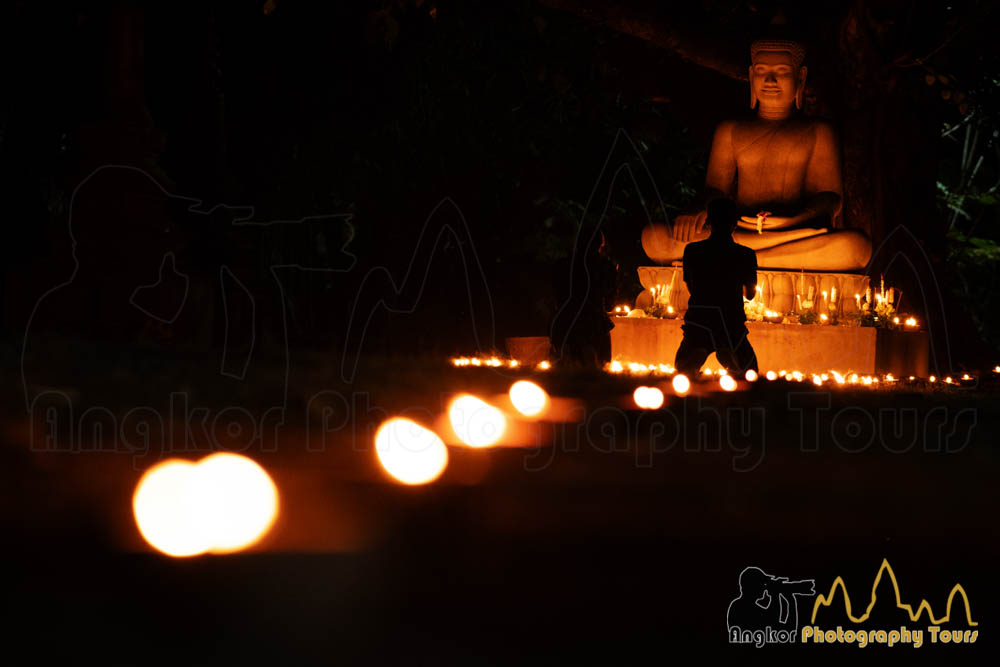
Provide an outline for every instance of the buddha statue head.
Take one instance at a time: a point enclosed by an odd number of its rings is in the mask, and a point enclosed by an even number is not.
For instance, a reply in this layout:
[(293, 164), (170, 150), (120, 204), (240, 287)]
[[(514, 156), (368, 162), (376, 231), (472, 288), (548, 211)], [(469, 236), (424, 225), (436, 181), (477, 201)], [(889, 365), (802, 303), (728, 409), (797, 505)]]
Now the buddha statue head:
[(801, 110), (807, 73), (807, 68), (802, 64), (805, 56), (805, 46), (799, 42), (780, 39), (764, 39), (754, 41), (751, 45), (751, 64), (749, 68), (750, 94), (750, 104), (753, 109), (760, 105), (759, 116), (763, 118), (783, 118), (790, 115), (792, 105)]

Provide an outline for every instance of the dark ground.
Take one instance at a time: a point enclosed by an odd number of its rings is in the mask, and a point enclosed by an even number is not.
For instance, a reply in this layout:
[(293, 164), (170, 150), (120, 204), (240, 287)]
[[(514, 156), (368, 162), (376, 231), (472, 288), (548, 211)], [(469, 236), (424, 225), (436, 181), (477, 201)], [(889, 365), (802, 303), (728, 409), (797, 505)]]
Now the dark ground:
[[(427, 664), (543, 661), (674, 662), (680, 648), (726, 652), (734, 659), (811, 660), (835, 650), (841, 660), (932, 658), (950, 664), (983, 664), (996, 645), (992, 630), (997, 618), (997, 394), (991, 386), (931, 393), (815, 390), (805, 385), (772, 385), (734, 394), (670, 399), (658, 417), (622, 408), (637, 381), (584, 371), (554, 370), (539, 380), (555, 396), (574, 396), (585, 404), (588, 421), (543, 429), (539, 447), (478, 451), (453, 449), (444, 477), (426, 488), (392, 485), (377, 466), (369, 435), (383, 415), (424, 409), (436, 416), (447, 393), (470, 388), (484, 395), (506, 391), (511, 374), (483, 369), (451, 369), (444, 360), (363, 360), (353, 384), (339, 381), (338, 364), (319, 356), (293, 364), (287, 418), (273, 451), (245, 450), (271, 472), (281, 492), (282, 514), (272, 533), (254, 551), (240, 555), (174, 560), (148, 552), (131, 521), (130, 495), (142, 471), (162, 456), (158, 442), (144, 456), (111, 441), (46, 444), (23, 414), (16, 364), (6, 363), (2, 490), (8, 650), (24, 646), (34, 662), (95, 659), (107, 664), (268, 662), (272, 664), (401, 662)], [(810, 646), (755, 648), (727, 645), (725, 614), (743, 568), (752, 565), (781, 576), (816, 579), (816, 591), (825, 593), (836, 576), (843, 576), (856, 607), (863, 608), (883, 557), (890, 561), (907, 603), (927, 599), (938, 616), (954, 583), (962, 583), (981, 633), (974, 647), (874, 648)], [(50, 378), (72, 398), (75, 418), (61, 412), (52, 424), (81, 423), (82, 406), (100, 403), (118, 417), (140, 404), (164, 409), (156, 399), (193, 385), (190, 406), (232, 406), (237, 395), (210, 381), (215, 367), (188, 361), (120, 363), (118, 373), (88, 371), (109, 366), (98, 351), (93, 362), (78, 360), (74, 379)], [(326, 438), (315, 429), (320, 402), (332, 410)], [(749, 430), (712, 415), (749, 414)], [(198, 459), (202, 442), (174, 455)], [(801, 602), (800, 625), (808, 616), (812, 603)], [(830, 411), (795, 410), (806, 405), (830, 406)], [(684, 436), (669, 430), (684, 423)]]

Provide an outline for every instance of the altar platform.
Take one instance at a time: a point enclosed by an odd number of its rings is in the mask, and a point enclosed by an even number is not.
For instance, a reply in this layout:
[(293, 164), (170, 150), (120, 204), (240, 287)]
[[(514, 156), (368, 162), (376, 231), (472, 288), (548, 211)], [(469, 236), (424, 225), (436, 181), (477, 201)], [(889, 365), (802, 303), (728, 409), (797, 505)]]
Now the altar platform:
[[(900, 376), (914, 375), (924, 377), (929, 374), (929, 348), (927, 332), (858, 326), (856, 318), (853, 324), (794, 324), (747, 321), (750, 342), (755, 350), (760, 370), (797, 370), (803, 373), (854, 372), (864, 375), (891, 373)], [(638, 267), (640, 282), (647, 289), (636, 299), (635, 308), (645, 308), (653, 301), (649, 288), (671, 285), (669, 302), (678, 314), (675, 320), (650, 317), (612, 317), (611, 352), (613, 360), (651, 364), (673, 364), (682, 336), (681, 326), (689, 295), (683, 281), (681, 267)], [(762, 270), (758, 272), (759, 297), (768, 307), (781, 312), (792, 311), (796, 302), (796, 295), (806, 295), (811, 287), (814, 294), (836, 294), (835, 311), (848, 321), (857, 312), (855, 295), (864, 293), (869, 284), (868, 276), (849, 274)], [(718, 361), (712, 354), (706, 363), (706, 368), (720, 368)]]
[[(834, 370), (861, 374), (892, 373), (898, 376), (915, 375), (924, 377), (928, 375), (928, 342), (926, 333), (880, 329), (873, 327), (787, 324), (775, 324), (764, 322), (747, 322), (750, 342), (756, 353), (760, 371), (798, 370), (806, 374), (827, 372)], [(613, 360), (651, 364), (673, 364), (676, 352), (682, 338), (682, 319), (612, 317), (611, 352)], [(704, 366), (708, 368), (721, 367), (712, 354)]]

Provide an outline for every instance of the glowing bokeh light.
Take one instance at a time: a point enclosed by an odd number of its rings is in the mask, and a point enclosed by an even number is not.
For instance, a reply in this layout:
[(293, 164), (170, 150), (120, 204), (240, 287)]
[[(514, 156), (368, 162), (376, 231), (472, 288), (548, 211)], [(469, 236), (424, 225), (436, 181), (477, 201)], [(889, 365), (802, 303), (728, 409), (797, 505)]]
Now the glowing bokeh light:
[(674, 391), (677, 395), (683, 396), (688, 393), (691, 387), (690, 381), (686, 375), (679, 373), (674, 376), (671, 383)]
[(752, 369), (748, 369), (745, 375), (745, 379), (749, 382), (753, 382), (757, 381), (758, 377), (758, 373)]
[(247, 457), (229, 453), (217, 453), (196, 463), (172, 459), (153, 467), (140, 479), (133, 497), (133, 512), (140, 533), (151, 546), (170, 556), (183, 557), (207, 553), (231, 553), (248, 547), (257, 542), (272, 527), (278, 511), (278, 491), (271, 478), (261, 466)]
[(733, 391), (737, 388), (737, 384), (734, 378), (727, 374), (728, 375), (722, 375), (719, 380), (719, 384), (722, 389), (727, 392)]
[(766, 379), (770, 381), (774, 381), (776, 380), (778, 376), (776, 372), (772, 370), (769, 370), (765, 375)]
[(633, 398), (637, 406), (644, 409), (658, 409), (664, 404), (664, 396), (661, 390), (655, 387), (640, 386), (635, 389), (633, 394)]
[(509, 395), (511, 402), (517, 411), (526, 416), (533, 417), (538, 416), (544, 412), (549, 402), (547, 393), (539, 385), (527, 380), (520, 380), (510, 386)]
[(448, 460), (447, 448), (437, 434), (409, 419), (397, 417), (384, 421), (375, 434), (375, 444), (377, 457), (384, 470), (395, 479), (405, 484), (412, 485), (426, 484), (438, 478), (447, 466)]
[(452, 400), (448, 408), (449, 419), (453, 430), (460, 440), (471, 447), (477, 448), (488, 447), (497, 443), (503, 435), (506, 428), (506, 418), (500, 410), (477, 397), (467, 394), (463, 394)]

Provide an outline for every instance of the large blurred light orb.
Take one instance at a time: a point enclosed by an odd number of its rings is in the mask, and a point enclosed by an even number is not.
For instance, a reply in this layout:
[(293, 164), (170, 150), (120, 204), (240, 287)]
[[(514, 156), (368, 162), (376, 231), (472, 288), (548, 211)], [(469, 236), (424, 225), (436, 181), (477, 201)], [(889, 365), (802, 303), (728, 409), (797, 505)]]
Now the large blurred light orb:
[(375, 435), (376, 455), (384, 470), (395, 479), (405, 484), (412, 485), (426, 484), (438, 478), (447, 466), (448, 460), (447, 449), (441, 439), (432, 431), (406, 418), (391, 418), (381, 425)]
[(147, 542), (157, 550), (174, 557), (185, 557), (206, 553), (212, 546), (198, 524), (199, 509), (197, 496), (194, 492), (192, 481), (195, 463), (171, 458), (151, 468), (141, 477), (133, 496), (133, 514), (140, 533)]
[(727, 374), (721, 376), (719, 380), (720, 387), (727, 392), (732, 392), (737, 388), (737, 384), (734, 378)]
[(263, 468), (245, 456), (219, 452), (196, 463), (173, 459), (154, 466), (140, 479), (133, 497), (133, 513), (141, 534), (150, 545), (168, 555), (178, 557), (193, 556), (207, 552), (230, 553), (249, 547), (260, 539), (272, 527), (278, 511), (278, 495), (276, 486)]
[(498, 409), (479, 398), (468, 394), (462, 394), (451, 401), (448, 412), (450, 422), (455, 433), (461, 441), (471, 447), (478, 448), (488, 447), (497, 443), (503, 435), (506, 428), (506, 419), (503, 413)]
[(523, 415), (530, 417), (538, 416), (544, 412), (548, 404), (548, 395), (539, 385), (527, 380), (520, 380), (510, 386), (509, 395), (511, 402), (517, 411)]
[(683, 374), (677, 373), (672, 380), (672, 387), (677, 395), (685, 395), (690, 390), (691, 384), (689, 379)]
[(230, 453), (218, 453), (202, 459), (192, 472), (192, 482), (201, 508), (199, 525), (211, 547), (212, 553), (229, 553), (249, 547), (260, 539), (272, 526), (278, 514), (278, 493), (274, 482), (261, 466), (247, 457)]

